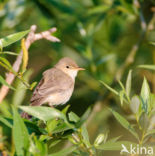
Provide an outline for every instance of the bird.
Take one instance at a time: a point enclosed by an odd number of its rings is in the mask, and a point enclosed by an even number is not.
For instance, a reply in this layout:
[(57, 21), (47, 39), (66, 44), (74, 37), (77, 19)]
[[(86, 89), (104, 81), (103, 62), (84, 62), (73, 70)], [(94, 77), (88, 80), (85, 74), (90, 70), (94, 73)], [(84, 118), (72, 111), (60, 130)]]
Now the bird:
[[(75, 79), (77, 75), (78, 71), (85, 70), (85, 69), (78, 66), (74, 60), (68, 57), (63, 57), (65, 58), (60, 59), (56, 65), (52, 68), (49, 69), (43, 72), (43, 76), (42, 78), (36, 87), (30, 100), (30, 106), (40, 106), (46, 104), (47, 104), (51, 107), (57, 106), (58, 105), (65, 104), (68, 102), (72, 95), (74, 88), (75, 83)], [(29, 115), (25, 112), (24, 112), (20, 115), (24, 118), (29, 118)]]

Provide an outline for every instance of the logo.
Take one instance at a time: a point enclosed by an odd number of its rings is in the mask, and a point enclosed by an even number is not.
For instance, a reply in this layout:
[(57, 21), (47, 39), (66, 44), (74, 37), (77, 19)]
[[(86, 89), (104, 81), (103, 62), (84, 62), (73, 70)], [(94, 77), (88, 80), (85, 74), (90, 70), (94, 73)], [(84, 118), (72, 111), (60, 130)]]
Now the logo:
[(123, 154), (123, 153), (136, 154), (140, 154), (138, 155), (143, 154), (153, 155), (154, 154), (153, 147), (145, 147), (138, 145), (138, 144), (133, 146), (131, 143), (130, 146), (127, 150), (127, 148), (124, 144), (120, 145), (122, 146), (122, 149), (120, 153)]

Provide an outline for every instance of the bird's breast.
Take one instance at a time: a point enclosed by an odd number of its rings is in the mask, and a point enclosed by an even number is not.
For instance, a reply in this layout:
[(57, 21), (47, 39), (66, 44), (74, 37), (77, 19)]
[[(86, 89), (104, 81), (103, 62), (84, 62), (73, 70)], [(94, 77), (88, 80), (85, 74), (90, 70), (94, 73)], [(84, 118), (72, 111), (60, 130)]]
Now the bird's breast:
[(70, 88), (66, 90), (62, 91), (52, 94), (47, 97), (46, 102), (48, 102), (50, 106), (62, 104), (64, 104), (68, 101), (69, 101), (70, 98), (73, 92), (73, 88), (74, 90), (73, 86), (72, 88)]

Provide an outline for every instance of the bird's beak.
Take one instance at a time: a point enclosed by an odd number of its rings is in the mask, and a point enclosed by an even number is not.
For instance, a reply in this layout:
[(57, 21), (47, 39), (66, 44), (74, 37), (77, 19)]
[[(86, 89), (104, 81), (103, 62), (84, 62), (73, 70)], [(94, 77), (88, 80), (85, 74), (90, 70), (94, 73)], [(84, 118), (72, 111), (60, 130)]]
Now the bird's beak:
[(86, 70), (83, 68), (77, 67), (79, 68), (75, 68), (79, 71), (82, 70)]

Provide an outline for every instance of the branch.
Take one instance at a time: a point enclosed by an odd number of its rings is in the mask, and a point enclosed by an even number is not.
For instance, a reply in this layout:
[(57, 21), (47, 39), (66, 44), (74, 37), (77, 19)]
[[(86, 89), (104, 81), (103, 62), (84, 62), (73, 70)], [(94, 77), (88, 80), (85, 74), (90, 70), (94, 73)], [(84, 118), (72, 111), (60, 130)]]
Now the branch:
[[(32, 43), (38, 40), (43, 39), (49, 40), (49, 41), (54, 42), (58, 42), (61, 41), (57, 38), (51, 35), (51, 33), (55, 32), (56, 30), (56, 28), (52, 28), (46, 31), (38, 33), (35, 34), (35, 32), (37, 28), (37, 26), (36, 25), (32, 25), (30, 29), (30, 32), (27, 37), (25, 41), (25, 45), (27, 50), (28, 50)], [(21, 51), (13, 65), (13, 68), (15, 72), (18, 72), (20, 68), (20, 66), (22, 62), (22, 58), (23, 54), (22, 49)], [(3, 85), (0, 90), (0, 103), (2, 102), (5, 97), (8, 93), (9, 89), (7, 86)], [(5, 81), (10, 85), (12, 84), (16, 76), (12, 73), (8, 73), (7, 72)]]

